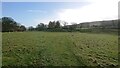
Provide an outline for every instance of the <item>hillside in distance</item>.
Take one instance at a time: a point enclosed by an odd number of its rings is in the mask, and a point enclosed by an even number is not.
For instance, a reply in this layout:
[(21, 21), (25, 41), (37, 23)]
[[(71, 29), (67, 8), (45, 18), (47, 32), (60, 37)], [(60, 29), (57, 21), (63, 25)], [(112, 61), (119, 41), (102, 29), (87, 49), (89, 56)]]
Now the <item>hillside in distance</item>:
[(119, 27), (119, 23), (120, 21), (118, 20), (108, 20), (104, 21), (98, 21), (88, 22), (84, 22), (77, 24), (70, 25), (67, 27), (71, 26), (75, 26), (77, 28), (106, 28), (115, 29)]

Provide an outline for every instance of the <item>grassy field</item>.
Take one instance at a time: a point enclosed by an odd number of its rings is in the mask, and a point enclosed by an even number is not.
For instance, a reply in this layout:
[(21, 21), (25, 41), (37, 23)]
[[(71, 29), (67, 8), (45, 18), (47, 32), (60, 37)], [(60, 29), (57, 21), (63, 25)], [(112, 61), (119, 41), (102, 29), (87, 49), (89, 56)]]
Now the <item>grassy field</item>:
[(99, 66), (106, 66), (111, 65), (115, 66), (118, 65), (118, 37), (117, 35), (101, 34), (93, 34), (74, 32), (73, 33), (67, 32), (12, 32), (10, 33), (3, 33), (2, 35), (3, 39), (2, 37), (3, 60), (3, 66), (13, 65), (13, 66), (17, 65), (18, 66), (22, 65), (25, 66), (31, 65), (36, 66)]

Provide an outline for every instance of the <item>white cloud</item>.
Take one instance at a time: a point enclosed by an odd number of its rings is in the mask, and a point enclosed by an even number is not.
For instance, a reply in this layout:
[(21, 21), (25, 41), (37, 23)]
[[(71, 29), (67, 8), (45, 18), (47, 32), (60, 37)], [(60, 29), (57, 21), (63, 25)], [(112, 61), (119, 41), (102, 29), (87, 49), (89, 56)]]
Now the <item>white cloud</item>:
[(92, 3), (91, 4), (83, 7), (82, 8), (72, 9), (62, 9), (59, 13), (58, 11), (58, 15), (59, 19), (66, 21), (70, 22), (68, 23), (73, 22), (78, 22), (76, 23), (84, 22), (93, 21), (106, 20), (117, 19), (118, 17), (118, 1), (120, 0), (89, 0), (87, 1)]
[(36, 12), (43, 13), (48, 13), (46, 11), (42, 10), (27, 10), (27, 12), (32, 12), (32, 13)]
[[(107, 20), (117, 19), (118, 17), (118, 1), (120, 0), (88, 0), (85, 2), (90, 2), (91, 4), (78, 8), (72, 9), (65, 9), (57, 10), (53, 13), (55, 13), (54, 16), (50, 16), (49, 18), (40, 19), (42, 18), (38, 19), (35, 18), (34, 23), (35, 25), (33, 26), (35, 26), (40, 23), (48, 24), (50, 22), (48, 21), (60, 20), (67, 21), (69, 25), (70, 24), (73, 22), (79, 23), (84, 22), (94, 21)], [(39, 10), (32, 11), (34, 10), (29, 10), (29, 12), (45, 12), (40, 10), (38, 11)]]

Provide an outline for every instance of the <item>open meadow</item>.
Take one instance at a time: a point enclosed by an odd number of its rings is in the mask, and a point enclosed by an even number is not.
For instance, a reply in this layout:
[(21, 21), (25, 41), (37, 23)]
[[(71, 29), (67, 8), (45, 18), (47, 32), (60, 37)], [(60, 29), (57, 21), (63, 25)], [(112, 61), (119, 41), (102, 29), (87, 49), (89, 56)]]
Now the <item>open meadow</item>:
[(117, 35), (107, 34), (94, 34), (75, 32), (5, 32), (3, 33), (2, 34), (2, 42), (3, 64), (1, 65), (6, 66), (10, 65), (13, 66), (21, 66), (19, 65), (26, 66), (31, 66), (29, 65), (36, 66), (110, 66), (108, 65), (117, 66), (118, 64), (118, 37)]

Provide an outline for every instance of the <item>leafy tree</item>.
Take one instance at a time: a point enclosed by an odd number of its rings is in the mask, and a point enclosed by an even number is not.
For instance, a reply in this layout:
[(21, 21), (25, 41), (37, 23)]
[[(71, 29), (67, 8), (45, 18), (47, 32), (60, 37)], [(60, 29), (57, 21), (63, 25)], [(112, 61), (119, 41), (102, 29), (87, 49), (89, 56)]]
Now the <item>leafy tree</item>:
[(33, 26), (29, 26), (31, 27), (28, 27), (28, 31), (34, 31), (35, 30)]
[(48, 28), (52, 28), (52, 22), (50, 21), (48, 25)]
[(61, 22), (57, 21), (55, 27), (56, 28), (60, 28), (60, 23)]
[(24, 26), (20, 24), (15, 21), (13, 21), (15, 20), (10, 17), (4, 17), (0, 20), (2, 20), (2, 31), (4, 32), (8, 32), (21, 31), (25, 31), (26, 30), (25, 26)]
[(16, 28), (17, 24), (12, 18), (8, 17), (3, 17), (2, 20), (2, 31), (5, 32), (15, 31), (15, 26)]
[(26, 31), (26, 27), (23, 25), (20, 26), (20, 31)]
[(41, 31), (45, 29), (47, 27), (43, 24), (45, 23), (41, 23), (37, 25), (36, 30)]
[(48, 27), (48, 28), (52, 29), (50, 28), (55, 28), (55, 21), (51, 22), (50, 20)]

